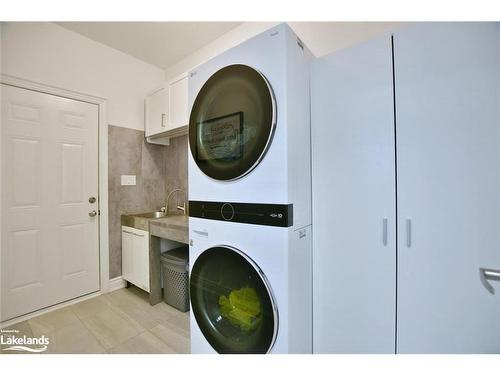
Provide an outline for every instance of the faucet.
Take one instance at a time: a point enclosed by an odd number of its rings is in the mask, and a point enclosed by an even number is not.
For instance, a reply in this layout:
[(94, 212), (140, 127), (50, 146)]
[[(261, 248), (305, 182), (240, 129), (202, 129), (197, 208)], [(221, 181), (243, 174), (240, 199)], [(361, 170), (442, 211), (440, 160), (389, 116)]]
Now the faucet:
[(183, 211), (184, 216), (185, 215), (187, 214), (186, 203), (186, 193), (181, 189), (178, 188), (173, 190), (168, 194), (165, 207), (162, 207), (161, 210), (165, 215), (168, 215), (169, 205), (170, 198), (173, 194), (177, 192), (181, 192), (184, 193), (184, 201), (182, 206), (177, 205), (176, 209), (179, 210)]

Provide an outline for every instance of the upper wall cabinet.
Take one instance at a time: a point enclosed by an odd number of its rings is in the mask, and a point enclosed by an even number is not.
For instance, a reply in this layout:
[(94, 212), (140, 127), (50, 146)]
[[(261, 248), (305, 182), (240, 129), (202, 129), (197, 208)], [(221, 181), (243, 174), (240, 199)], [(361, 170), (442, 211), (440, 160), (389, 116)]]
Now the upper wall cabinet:
[(185, 134), (187, 133), (187, 127), (189, 120), (188, 101), (187, 74), (183, 74), (169, 82), (163, 87), (147, 96), (145, 102), (145, 135), (150, 143), (162, 144), (167, 145), (170, 138)]
[(148, 137), (154, 136), (167, 130), (168, 112), (168, 89), (162, 88), (145, 97), (145, 136)]
[(168, 90), (169, 114), (169, 130), (187, 126), (189, 122), (188, 103), (188, 79), (187, 75), (183, 75), (170, 82)]

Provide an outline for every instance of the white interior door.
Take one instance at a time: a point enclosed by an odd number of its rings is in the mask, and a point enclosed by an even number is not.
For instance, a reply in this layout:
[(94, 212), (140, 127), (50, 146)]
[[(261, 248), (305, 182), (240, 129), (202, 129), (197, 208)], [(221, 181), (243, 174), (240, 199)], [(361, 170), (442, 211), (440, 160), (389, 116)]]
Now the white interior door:
[(314, 353), (395, 353), (396, 283), (396, 221), (394, 116), (391, 36), (387, 35), (356, 47), (337, 52), (314, 61), (311, 72), (313, 225), (314, 264), (313, 269)]
[(2, 321), (99, 290), (98, 216), (89, 216), (91, 211), (98, 211), (98, 203), (89, 201), (90, 196), (97, 199), (98, 189), (98, 106), (91, 104), (2, 84), (2, 164), (1, 168), (2, 186), (2, 237), (1, 260), (2, 273), (1, 316)]
[(470, 24), (451, 23), (431, 24), (401, 30), (395, 34), (395, 73), (397, 117), (398, 235), (398, 330), (397, 347), (399, 353), (500, 353), (500, 282), (490, 281), (497, 293), (492, 295), (480, 281), (480, 267), (500, 269), (500, 25), (492, 23)]

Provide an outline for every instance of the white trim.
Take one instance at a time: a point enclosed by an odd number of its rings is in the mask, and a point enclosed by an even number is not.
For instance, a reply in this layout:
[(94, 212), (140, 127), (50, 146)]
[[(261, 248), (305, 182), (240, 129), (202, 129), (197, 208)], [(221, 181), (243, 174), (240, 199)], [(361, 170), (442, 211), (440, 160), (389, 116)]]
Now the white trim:
[[(107, 293), (109, 289), (109, 246), (108, 217), (108, 126), (106, 110), (107, 104), (107, 100), (103, 98), (60, 88), (35, 82), (4, 74), (0, 74), (0, 83), (67, 98), (98, 105), (99, 109), (99, 157), (99, 208), (100, 212), (99, 221), (99, 241), (100, 293)], [(56, 305), (51, 309), (55, 309), (66, 304), (72, 300)], [(22, 317), (24, 321), (27, 315)], [(17, 318), (9, 320), (9, 322), (17, 319)]]
[[(8, 320), (0, 323), (0, 329), (34, 318), (39, 316), (59, 309), (65, 307), (73, 305), (98, 296), (104, 294), (100, 291), (72, 299), (49, 307)], [(126, 281), (120, 276), (109, 280), (107, 290), (107, 294), (112, 292), (126, 287)]]
[(34, 318), (53, 311), (76, 304), (83, 301), (96, 297), (102, 294), (101, 292), (95, 292), (90, 294), (79, 297), (51, 306), (11, 319), (0, 323), (0, 329)]
[(108, 293), (110, 293), (116, 290), (121, 289), (126, 287), (127, 283), (127, 281), (121, 276), (119, 276), (109, 280), (108, 289)]
[(169, 82), (165, 83), (169, 86), (183, 79), (188, 77), (188, 73), (187, 71), (174, 77), (167, 81)]

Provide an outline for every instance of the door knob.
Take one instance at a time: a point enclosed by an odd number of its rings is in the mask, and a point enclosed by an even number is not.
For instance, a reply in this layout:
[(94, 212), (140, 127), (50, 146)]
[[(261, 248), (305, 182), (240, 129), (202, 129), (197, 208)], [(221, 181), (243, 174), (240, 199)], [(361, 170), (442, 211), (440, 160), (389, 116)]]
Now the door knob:
[(480, 268), (480, 278), (482, 283), (485, 287), (491, 294), (495, 294), (495, 290), (488, 280), (496, 280), (500, 281), (500, 270), (488, 269), (484, 268)]
[(92, 196), (93, 197), (89, 197), (88, 202), (92, 204), (96, 202), (96, 198)]
[(90, 211), (89, 214), (90, 217), (94, 217), (98, 214), (97, 213), (94, 209), (93, 211)]

